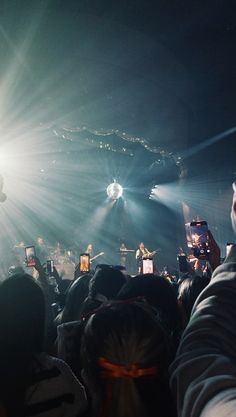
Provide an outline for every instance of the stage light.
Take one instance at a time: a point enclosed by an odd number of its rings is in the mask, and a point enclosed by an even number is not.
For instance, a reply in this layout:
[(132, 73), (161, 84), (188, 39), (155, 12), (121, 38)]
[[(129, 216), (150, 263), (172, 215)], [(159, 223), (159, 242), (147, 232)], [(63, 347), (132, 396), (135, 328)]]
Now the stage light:
[(157, 185), (153, 186), (153, 187), (150, 192), (149, 199), (153, 199), (157, 197), (158, 190), (158, 186)]
[(1, 174), (0, 175), (0, 203), (6, 202), (5, 201), (7, 198), (6, 194), (2, 191), (4, 183), (4, 180)]
[(11, 168), (10, 165), (9, 161), (10, 159), (9, 155), (4, 152), (3, 153), (1, 149), (0, 154), (0, 169), (5, 171), (6, 170), (10, 169)]
[(120, 198), (122, 196), (123, 192), (123, 187), (118, 183), (114, 180), (114, 182), (110, 184), (107, 188), (107, 193), (108, 197), (112, 200), (116, 200)]

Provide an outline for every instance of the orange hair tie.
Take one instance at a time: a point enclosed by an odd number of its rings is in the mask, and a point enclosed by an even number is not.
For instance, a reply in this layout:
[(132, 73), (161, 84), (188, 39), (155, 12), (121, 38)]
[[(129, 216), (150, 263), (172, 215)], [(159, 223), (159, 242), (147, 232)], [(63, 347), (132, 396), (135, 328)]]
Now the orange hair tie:
[(125, 366), (112, 363), (102, 357), (98, 357), (98, 363), (101, 368), (106, 370), (102, 372), (102, 377), (107, 378), (137, 378), (150, 375), (154, 375), (158, 373), (158, 368), (157, 366), (148, 368), (140, 368), (136, 365), (134, 364), (129, 367), (129, 368)]

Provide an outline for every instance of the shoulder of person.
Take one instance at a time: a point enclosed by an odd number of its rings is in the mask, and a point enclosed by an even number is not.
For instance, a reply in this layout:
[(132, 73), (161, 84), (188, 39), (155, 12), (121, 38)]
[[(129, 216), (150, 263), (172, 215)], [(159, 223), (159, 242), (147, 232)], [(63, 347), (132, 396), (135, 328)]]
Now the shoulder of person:
[[(73, 373), (69, 366), (62, 360), (44, 353), (43, 353), (35, 357), (35, 367), (27, 392), (26, 401), (27, 415), (37, 414), (40, 409), (40, 415), (47, 417), (57, 415), (61, 415), (71, 417), (80, 415), (87, 409), (87, 399), (84, 387), (82, 385)], [(63, 414), (58, 410), (63, 410)]]
[(43, 353), (38, 356), (37, 361), (39, 366), (36, 372), (38, 371), (42, 373), (42, 375), (45, 371), (45, 375), (49, 375), (50, 373), (50, 377), (60, 378), (65, 379), (68, 383), (68, 381), (73, 380), (73, 382), (77, 381), (80, 386), (83, 387), (82, 386), (75, 376), (73, 372), (67, 363), (61, 359), (49, 355), (45, 353)]

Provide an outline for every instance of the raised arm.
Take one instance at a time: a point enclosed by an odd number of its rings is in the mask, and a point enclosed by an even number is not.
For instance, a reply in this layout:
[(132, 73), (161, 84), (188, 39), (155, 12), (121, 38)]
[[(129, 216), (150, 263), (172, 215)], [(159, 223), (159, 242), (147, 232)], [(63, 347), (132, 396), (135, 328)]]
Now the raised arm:
[(176, 359), (171, 368), (171, 387), (177, 399), (178, 415), (182, 417), (229, 417), (235, 417), (236, 401), (236, 305), (236, 247), (234, 247), (225, 262), (215, 270), (210, 284), (200, 295), (196, 303), (188, 326), (183, 335)]

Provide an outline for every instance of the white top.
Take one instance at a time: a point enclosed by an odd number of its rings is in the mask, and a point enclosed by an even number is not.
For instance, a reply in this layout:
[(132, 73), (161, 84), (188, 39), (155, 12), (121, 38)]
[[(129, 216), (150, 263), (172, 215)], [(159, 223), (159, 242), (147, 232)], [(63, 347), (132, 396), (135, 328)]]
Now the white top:
[(205, 288), (196, 301), (189, 324), (184, 333), (175, 360), (170, 369), (171, 373), (171, 387), (177, 398), (178, 417), (236, 417), (236, 412), (236, 248), (233, 248), (226, 261), (216, 269), (209, 285)]
[(61, 360), (45, 354), (42, 354), (37, 357), (35, 364), (35, 369), (31, 379), (31, 383), (26, 394), (26, 408), (25, 413), (27, 416), (48, 417), (78, 417), (87, 409), (87, 400), (85, 390), (66, 363)]

